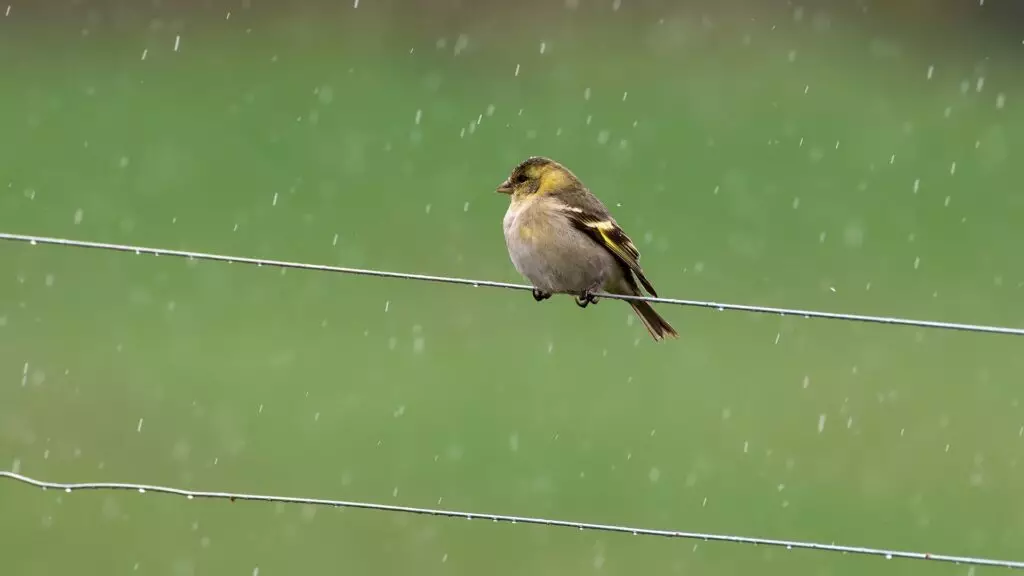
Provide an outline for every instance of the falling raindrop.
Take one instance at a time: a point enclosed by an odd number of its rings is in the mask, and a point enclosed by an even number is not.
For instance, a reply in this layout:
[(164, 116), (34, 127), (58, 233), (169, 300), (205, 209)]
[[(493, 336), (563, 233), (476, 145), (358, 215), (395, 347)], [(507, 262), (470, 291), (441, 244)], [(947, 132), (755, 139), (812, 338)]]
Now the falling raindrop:
[(464, 34), (460, 34), (456, 40), (453, 51), (455, 56), (458, 56), (461, 52), (465, 50), (468, 45), (469, 41), (468, 36)]

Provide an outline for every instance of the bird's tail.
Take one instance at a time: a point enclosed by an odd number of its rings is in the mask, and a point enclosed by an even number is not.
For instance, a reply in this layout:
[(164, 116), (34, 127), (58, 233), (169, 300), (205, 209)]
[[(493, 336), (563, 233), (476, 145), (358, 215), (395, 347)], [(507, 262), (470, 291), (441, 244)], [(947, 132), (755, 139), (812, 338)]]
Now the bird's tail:
[(638, 301), (630, 300), (629, 303), (656, 342), (667, 336), (678, 337), (678, 334), (672, 326), (654, 310), (652, 306), (646, 301)]

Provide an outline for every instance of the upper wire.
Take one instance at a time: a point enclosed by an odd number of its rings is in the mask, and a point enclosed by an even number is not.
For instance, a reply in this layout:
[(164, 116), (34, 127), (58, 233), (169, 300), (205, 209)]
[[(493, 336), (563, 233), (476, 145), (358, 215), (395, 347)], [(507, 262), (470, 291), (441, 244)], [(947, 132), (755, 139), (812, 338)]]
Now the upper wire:
[[(533, 290), (533, 286), (495, 281), (337, 266), (286, 261), (149, 247), (0, 232), (0, 240), (28, 243), (32, 245), (53, 245), (118, 251), (159, 256), (173, 256), (191, 259), (319, 271), (378, 277), (425, 281), (441, 283), (520, 290)], [(784, 308), (726, 303), (685, 299), (614, 294), (598, 292), (597, 297), (622, 300), (640, 300), (655, 303), (744, 312), (894, 325), (972, 332), (1024, 336), (1024, 328), (948, 322)]]
[(646, 528), (511, 515), (468, 512), (452, 510), (382, 504), (368, 502), (225, 492), (197, 491), (164, 486), (114, 482), (62, 483), (39, 480), (14, 472), (0, 471), (0, 477), (45, 489), (61, 490), (68, 493), (85, 490), (137, 492), (141, 494), (154, 493), (181, 496), (187, 499), (214, 499), (234, 501), (251, 501), (362, 509), (384, 512), (434, 516), (509, 523), (538, 525), (585, 530), (713, 542), (779, 547), (789, 550), (814, 550), (880, 557), (887, 559), (901, 559), (1017, 569), (1024, 569), (1024, 561), (1020, 561), (908, 551), (813, 542)]

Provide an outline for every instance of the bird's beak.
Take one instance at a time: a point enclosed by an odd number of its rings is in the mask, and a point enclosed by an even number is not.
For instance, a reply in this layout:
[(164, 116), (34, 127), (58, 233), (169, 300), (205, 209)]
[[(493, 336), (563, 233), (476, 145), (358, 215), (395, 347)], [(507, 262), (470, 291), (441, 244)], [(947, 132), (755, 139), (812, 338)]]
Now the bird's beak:
[(496, 192), (504, 194), (509, 194), (509, 195), (513, 193), (513, 189), (510, 180), (506, 179), (502, 184), (497, 187)]

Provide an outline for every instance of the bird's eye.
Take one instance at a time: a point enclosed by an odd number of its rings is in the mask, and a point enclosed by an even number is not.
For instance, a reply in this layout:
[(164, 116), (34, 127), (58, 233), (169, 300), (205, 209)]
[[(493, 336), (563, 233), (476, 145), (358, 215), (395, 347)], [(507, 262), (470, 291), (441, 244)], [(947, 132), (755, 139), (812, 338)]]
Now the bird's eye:
[(513, 182), (517, 184), (520, 184), (526, 182), (527, 178), (525, 174), (521, 173), (516, 175), (513, 178)]

